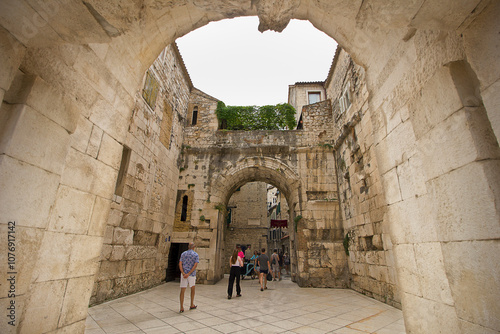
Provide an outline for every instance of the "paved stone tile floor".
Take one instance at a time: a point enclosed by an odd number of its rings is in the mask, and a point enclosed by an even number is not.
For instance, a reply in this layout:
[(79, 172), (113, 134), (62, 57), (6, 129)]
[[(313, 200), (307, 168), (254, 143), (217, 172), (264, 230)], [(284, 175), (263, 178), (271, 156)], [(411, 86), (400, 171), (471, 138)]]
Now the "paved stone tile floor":
[(280, 281), (268, 282), (268, 289), (261, 292), (258, 280), (245, 279), (241, 281), (242, 297), (235, 298), (235, 291), (231, 300), (227, 300), (227, 291), (228, 275), (215, 285), (196, 285), (195, 303), (198, 309), (189, 310), (191, 289), (187, 288), (184, 306), (185, 312), (179, 314), (179, 282), (169, 282), (151, 289), (89, 308), (85, 334), (160, 334), (187, 333), (191, 334), (230, 333), (356, 333), (398, 334), (405, 333), (402, 311), (351, 290), (337, 289), (300, 288), (287, 277)]

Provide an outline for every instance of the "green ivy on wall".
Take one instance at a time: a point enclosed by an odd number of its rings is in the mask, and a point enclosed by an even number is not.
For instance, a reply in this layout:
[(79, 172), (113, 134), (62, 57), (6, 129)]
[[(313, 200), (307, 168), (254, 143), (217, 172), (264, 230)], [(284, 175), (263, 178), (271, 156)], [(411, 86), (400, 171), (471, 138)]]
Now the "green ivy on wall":
[(254, 106), (226, 106), (222, 101), (218, 101), (216, 113), (222, 129), (233, 130), (279, 130), (294, 129), (296, 125), (295, 115), (296, 111), (290, 104), (286, 103), (274, 105), (268, 105), (260, 107)]

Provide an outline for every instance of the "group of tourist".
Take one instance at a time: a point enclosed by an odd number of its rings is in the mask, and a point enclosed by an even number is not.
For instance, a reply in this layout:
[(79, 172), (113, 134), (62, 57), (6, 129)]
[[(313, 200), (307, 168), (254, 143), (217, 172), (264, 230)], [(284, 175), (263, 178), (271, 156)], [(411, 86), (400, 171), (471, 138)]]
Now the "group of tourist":
[(278, 250), (276, 248), (270, 258), (266, 253), (266, 249), (263, 248), (260, 254), (256, 249), (250, 258), (251, 251), (248, 247), (244, 253), (239, 246), (233, 252), (229, 262), (231, 270), (228, 285), (228, 299), (232, 298), (234, 283), (236, 280), (236, 289), (237, 297), (241, 296), (240, 278), (241, 274), (240, 272), (244, 266), (244, 260), (248, 263), (252, 263), (254, 274), (259, 277), (260, 288), (261, 292), (267, 289), (267, 280), (281, 280), (281, 272), (284, 267), (289, 274), (289, 269), (290, 261), (287, 253), (283, 254), (278, 254)]
[[(290, 260), (287, 253), (280, 255), (276, 248), (270, 258), (268, 256), (264, 247), (259, 255), (258, 251), (254, 251), (253, 256), (249, 257), (251, 253), (248, 248), (246, 253), (238, 246), (233, 252), (229, 260), (230, 272), (228, 284), (228, 299), (232, 298), (234, 284), (236, 280), (236, 297), (241, 297), (241, 288), (240, 284), (241, 270), (244, 266), (244, 260), (254, 264), (254, 272), (259, 275), (260, 291), (266, 290), (268, 280), (281, 280), (281, 272), (284, 267), (289, 275)], [(194, 303), (195, 292), (196, 268), (199, 262), (199, 257), (195, 250), (195, 243), (190, 243), (187, 250), (181, 254), (179, 265), (181, 272), (180, 291), (180, 313), (184, 312), (184, 295), (188, 285), (191, 289), (191, 297), (190, 310), (198, 308)]]

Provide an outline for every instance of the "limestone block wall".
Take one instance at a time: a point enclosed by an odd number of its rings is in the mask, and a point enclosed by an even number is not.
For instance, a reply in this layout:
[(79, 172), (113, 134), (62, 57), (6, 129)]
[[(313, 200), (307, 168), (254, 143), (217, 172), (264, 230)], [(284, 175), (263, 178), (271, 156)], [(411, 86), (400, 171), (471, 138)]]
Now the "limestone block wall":
[[(300, 286), (331, 287), (347, 287), (347, 268), (346, 257), (342, 244), (343, 231), (340, 217), (334, 156), (330, 148), (321, 146), (298, 152), (298, 172), (302, 181), (302, 200), (299, 206), (295, 208), (299, 221), (294, 220), (293, 233), (296, 237), (292, 239), (292, 252), (296, 251), (296, 258), (292, 257), (292, 277)], [(295, 271), (294, 263), (298, 264)]]
[[(218, 100), (195, 88), (191, 91), (186, 128), (185, 131), (185, 139), (194, 138), (204, 138), (217, 130), (219, 125), (215, 113)], [(196, 124), (193, 124), (193, 110), (197, 110), (197, 120)], [(189, 141), (184, 144), (189, 146)]]
[[(167, 47), (149, 69), (144, 78), (144, 86), (135, 96), (135, 104), (130, 121), (126, 138), (123, 145), (130, 150), (130, 157), (123, 178), (123, 192), (115, 191), (109, 214), (106, 221), (107, 225), (101, 254), (101, 258), (90, 303), (95, 304), (155, 286), (164, 279), (170, 244), (168, 240), (174, 228), (175, 207), (178, 173), (177, 158), (181, 149), (183, 129), (188, 109), (190, 82), (174, 44)], [(143, 90), (148, 88), (148, 75), (152, 75), (157, 82), (157, 96), (150, 106), (145, 98)]]
[[(118, 172), (121, 147), (130, 110), (128, 103), (132, 101), (126, 87), (119, 82), (102, 63), (102, 59), (88, 47), (67, 44), (54, 48), (33, 48), (24, 54), (26, 58), (18, 58), (11, 82), (7, 86), (2, 106), (7, 112), (2, 111), (1, 152), (1, 215), (16, 222), (20, 242), (17, 255), (20, 273), (16, 295), (16, 327), (0, 327), (0, 332), (48, 332), (64, 327), (73, 332), (83, 331), (85, 323), (86, 311), (97, 269), (104, 232), (105, 218), (109, 212), (114, 186)], [(20, 203), (31, 203), (27, 211)], [(17, 40), (10, 35), (7, 45)], [(114, 115), (111, 111), (116, 109), (124, 113)], [(2, 298), (2, 304), (9, 300)], [(2, 228), (8, 224), (2, 222)]]
[[(324, 101), (303, 108), (304, 129), (291, 131), (201, 131), (195, 125), (186, 131), (180, 177), (179, 189), (190, 189), (194, 191), (194, 207), (191, 222), (193, 231), (205, 231), (211, 235), (211, 243), (217, 243), (217, 230), (223, 229), (224, 221), (218, 221), (216, 207), (227, 204), (229, 197), (239, 186), (252, 181), (262, 181), (276, 185), (290, 199), (292, 187), (299, 187), (293, 192), (296, 199), (292, 206), (294, 215), (303, 217), (297, 226), (297, 242), (294, 228), (290, 228), (293, 279), (303, 286), (345, 287), (347, 281), (346, 258), (342, 245), (342, 228), (339, 215), (337, 186), (334, 157), (331, 148), (333, 130), (331, 126), (332, 121), (330, 101)], [(221, 198), (215, 183), (226, 178), (225, 173), (238, 173), (238, 177), (234, 184), (224, 180), (224, 194)], [(209, 112), (201, 115), (200, 124), (215, 124), (216, 114)], [(300, 186), (291, 179), (286, 181), (282, 175), (270, 175), (274, 173), (285, 173), (289, 168), (300, 180)], [(218, 260), (218, 254), (212, 253), (211, 258), (207, 259), (210, 269)], [(267, 161), (277, 163), (272, 172), (263, 168)], [(216, 101), (203, 97), (204, 101), (210, 104), (209, 110), (215, 110)], [(202, 215), (210, 220), (210, 225), (198, 219)], [(230, 240), (229, 230), (224, 233), (224, 240)], [(255, 169), (248, 169), (249, 163), (256, 164)]]
[[(349, 253), (348, 259), (350, 278), (349, 286), (353, 289), (400, 308), (401, 299), (397, 287), (397, 277), (388, 224), (385, 218), (386, 204), (373, 146), (373, 142), (365, 74), (363, 68), (355, 64), (349, 55), (340, 47), (336, 53), (326, 84), (327, 95), (333, 102), (334, 138), (334, 148), (338, 179), (338, 183), (344, 234), (345, 247)], [(340, 100), (348, 89), (350, 105), (346, 111), (341, 109)]]
[[(369, 87), (380, 87), (381, 82), (394, 83), (376, 91), (370, 98), (371, 112), (370, 120), (374, 136), (374, 149), (387, 206), (386, 213), (397, 271), (397, 278), (407, 327), (416, 332), (448, 331), (467, 332), (499, 331), (500, 325), (493, 314), (498, 310), (498, 289), (493, 288), (486, 294), (485, 286), (492, 286), (483, 278), (498, 275), (500, 267), (484, 265), (482, 259), (490, 259), (491, 254), (498, 254), (498, 242), (493, 240), (498, 234), (498, 209), (493, 208), (498, 201), (494, 194), (498, 186), (498, 162), (499, 150), (492, 124), (484, 108), (478, 77), (482, 71), (474, 72), (465, 51), (461, 36), (455, 33), (442, 33), (418, 31), (407, 44), (396, 49), (386, 68), (371, 72), (367, 77)], [(475, 25), (469, 25), (463, 30), (477, 33)], [(490, 15), (493, 7), (498, 8), (498, 4), (485, 11), (482, 15)], [(407, 69), (404, 74), (396, 68), (402, 66)]]
[(267, 193), (267, 184), (263, 182), (251, 182), (242, 186), (234, 192), (229, 201), (227, 206), (231, 208), (231, 223), (223, 227), (227, 229), (225, 236), (225, 243), (224, 253), (225, 273), (229, 273), (229, 267), (227, 264), (232, 253), (237, 244), (242, 245), (251, 245), (252, 251), (257, 249), (260, 253), (261, 248), (267, 248), (267, 233), (269, 226), (266, 201)]

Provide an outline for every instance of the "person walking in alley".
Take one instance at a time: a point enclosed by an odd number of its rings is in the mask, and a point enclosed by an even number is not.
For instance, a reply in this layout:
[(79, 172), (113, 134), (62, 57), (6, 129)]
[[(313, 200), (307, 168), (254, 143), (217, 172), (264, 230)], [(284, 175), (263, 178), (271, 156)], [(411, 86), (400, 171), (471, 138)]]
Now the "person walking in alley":
[(259, 277), (260, 273), (259, 272), (258, 261), (259, 254), (257, 250), (255, 250), (253, 255), (250, 259), (251, 263), (253, 263), (254, 267), (252, 275), (252, 279), (256, 278), (254, 277)]
[(269, 272), (270, 265), (269, 262), (269, 258), (266, 253), (266, 249), (262, 247), (262, 252), (257, 261), (260, 268), (259, 280), (261, 287), (261, 291), (268, 288), (267, 287), (267, 275)]
[(235, 279), (236, 277), (236, 290), (237, 294), (236, 297), (241, 297), (240, 276), (240, 269), (243, 265), (243, 261), (241, 257), (239, 256), (238, 255), (238, 250), (236, 249), (235, 248), (229, 262), (230, 268), (230, 275), (228, 285), (228, 299), (231, 299), (232, 297), (233, 288)]
[(286, 252), (284, 256), (284, 260), (286, 275), (289, 275), (290, 272), (289, 271), (290, 267), (289, 269), (290, 263), (290, 258), (287, 252)]
[(191, 288), (191, 296), (190, 310), (195, 309), (197, 307), (194, 303), (195, 292), (196, 272), (196, 268), (199, 262), (199, 258), (198, 254), (194, 251), (196, 247), (193, 242), (189, 243), (188, 250), (182, 253), (180, 259), (179, 263), (179, 267), (181, 272), (181, 277), (180, 286), (181, 290), (180, 295), (180, 313), (184, 312), (184, 297), (186, 289), (189, 285)]
[(280, 258), (277, 252), (277, 249), (274, 249), (274, 251), (272, 255), (271, 256), (271, 265), (273, 280), (274, 281), (278, 279), (281, 280), (280, 264)]

